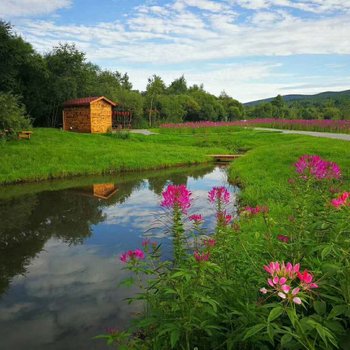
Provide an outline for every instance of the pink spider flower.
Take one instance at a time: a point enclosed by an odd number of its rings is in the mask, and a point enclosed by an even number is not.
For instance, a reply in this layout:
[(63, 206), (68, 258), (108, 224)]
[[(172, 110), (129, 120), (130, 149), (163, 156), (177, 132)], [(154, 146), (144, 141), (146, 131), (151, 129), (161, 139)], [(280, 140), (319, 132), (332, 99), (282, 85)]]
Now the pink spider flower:
[(223, 224), (224, 225), (228, 225), (232, 219), (232, 215), (227, 214), (226, 211), (222, 211), (224, 212), (218, 212), (216, 215), (218, 222)]
[(200, 214), (194, 214), (190, 216), (189, 215), (189, 220), (194, 222), (194, 224), (198, 225), (202, 223), (204, 219), (202, 215)]
[(252, 207), (248, 206), (243, 209), (243, 213), (245, 213), (251, 216), (257, 215), (257, 214), (261, 213), (265, 214), (269, 212), (269, 210), (268, 206), (260, 206)]
[(350, 196), (350, 192), (344, 192), (338, 197), (332, 200), (331, 203), (332, 206), (338, 209), (341, 207), (346, 206), (350, 206), (350, 199), (349, 201)]
[(298, 272), (297, 274), (303, 288), (306, 290), (317, 288), (318, 288), (318, 286), (317, 284), (313, 282), (313, 275), (311, 274), (306, 270), (305, 269), (302, 273)]
[(120, 259), (123, 263), (126, 263), (132, 260), (134, 261), (139, 260), (143, 260), (145, 257), (145, 255), (143, 251), (139, 249), (134, 249), (136, 250), (130, 250), (121, 254)]
[(230, 200), (230, 194), (228, 190), (224, 187), (223, 186), (221, 187), (214, 187), (210, 190), (208, 194), (208, 198), (211, 203), (221, 203), (228, 204)]
[(341, 176), (341, 172), (340, 168), (337, 163), (327, 161), (323, 159), (319, 156), (313, 155), (302, 155), (294, 165), (298, 174), (300, 174), (302, 179), (307, 179), (311, 177), (317, 180), (328, 179), (339, 179)]
[(210, 239), (206, 239), (203, 241), (204, 245), (208, 248), (213, 247), (216, 245), (216, 240), (214, 239), (208, 238)]
[(200, 253), (199, 251), (195, 251), (194, 253), (194, 257), (197, 262), (199, 262), (208, 261), (210, 257), (210, 253), (209, 252), (203, 253), (205, 252)]
[(277, 239), (282, 242), (284, 243), (288, 243), (290, 239), (288, 236), (284, 235), (281, 235), (281, 234), (277, 236)]
[(179, 208), (183, 214), (186, 214), (191, 205), (191, 193), (185, 185), (168, 185), (166, 189), (162, 194), (163, 198), (161, 205), (162, 206), (169, 209)]
[(277, 276), (289, 278), (295, 278), (300, 268), (300, 264), (298, 264), (292, 265), (289, 261), (286, 265), (283, 261), (281, 264), (278, 262), (270, 262), (270, 264), (264, 266), (265, 271), (267, 272), (273, 277)]

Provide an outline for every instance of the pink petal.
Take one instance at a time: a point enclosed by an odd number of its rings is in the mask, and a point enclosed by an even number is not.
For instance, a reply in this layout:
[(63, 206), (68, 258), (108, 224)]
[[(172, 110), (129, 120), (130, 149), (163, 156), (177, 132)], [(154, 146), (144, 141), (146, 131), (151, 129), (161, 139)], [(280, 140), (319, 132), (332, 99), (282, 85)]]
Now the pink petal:
[(287, 279), (285, 277), (281, 277), (283, 278), (280, 278), (279, 283), (282, 285), (286, 283)]
[(261, 288), (260, 291), (261, 293), (266, 294), (267, 293), (267, 289), (265, 288)]
[(273, 279), (273, 283), (276, 284), (279, 282), (279, 277), (275, 276)]
[(286, 295), (284, 293), (280, 292), (279, 291), (278, 296), (282, 298), (282, 299), (286, 299)]
[(288, 293), (290, 290), (290, 286), (285, 284), (281, 286), (281, 288), (283, 292)]
[(274, 287), (274, 284), (272, 280), (270, 279), (267, 280), (269, 285), (272, 287)]
[(293, 300), (294, 303), (299, 305), (303, 303), (302, 302), (300, 298), (298, 297), (294, 297)]
[(297, 295), (299, 293), (300, 289), (301, 288), (294, 288), (292, 291), (292, 295)]

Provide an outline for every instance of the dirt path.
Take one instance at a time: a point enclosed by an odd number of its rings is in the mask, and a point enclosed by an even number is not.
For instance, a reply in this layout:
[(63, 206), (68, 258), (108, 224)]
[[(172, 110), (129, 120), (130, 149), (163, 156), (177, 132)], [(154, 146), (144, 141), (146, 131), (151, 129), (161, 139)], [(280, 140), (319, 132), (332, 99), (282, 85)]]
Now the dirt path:
[(255, 130), (281, 132), (285, 134), (298, 134), (311, 136), (324, 138), (337, 139), (341, 140), (350, 141), (350, 134), (333, 133), (321, 132), (306, 131), (292, 130), (278, 129), (268, 128), (264, 128), (256, 127)]
[(146, 129), (134, 129), (130, 130), (130, 133), (132, 133), (145, 135), (149, 136), (147, 135), (153, 135), (158, 134), (153, 132), (152, 132)]

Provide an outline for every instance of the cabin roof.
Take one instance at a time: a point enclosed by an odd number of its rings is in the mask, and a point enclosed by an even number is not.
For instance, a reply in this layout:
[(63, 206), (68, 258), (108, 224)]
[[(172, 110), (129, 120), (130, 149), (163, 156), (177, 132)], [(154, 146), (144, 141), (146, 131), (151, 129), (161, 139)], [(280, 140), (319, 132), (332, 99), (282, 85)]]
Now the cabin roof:
[(104, 100), (105, 101), (113, 106), (116, 106), (117, 104), (103, 96), (93, 96), (95, 97), (90, 97), (80, 98), (68, 100), (64, 102), (64, 107), (83, 106), (89, 106), (91, 103), (96, 102), (100, 100)]

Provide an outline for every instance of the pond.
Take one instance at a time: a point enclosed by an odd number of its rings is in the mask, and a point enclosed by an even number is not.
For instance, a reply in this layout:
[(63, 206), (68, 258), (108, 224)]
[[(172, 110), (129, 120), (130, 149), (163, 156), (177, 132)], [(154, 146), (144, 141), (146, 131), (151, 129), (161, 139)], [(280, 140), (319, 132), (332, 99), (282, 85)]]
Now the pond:
[(228, 184), (225, 167), (207, 165), (94, 178), (90, 177), (23, 185), (5, 186), (0, 189), (0, 348), (14, 350), (85, 349), (106, 349), (103, 341), (91, 340), (93, 336), (103, 333), (107, 327), (123, 328), (138, 310), (136, 306), (130, 306), (123, 300), (133, 294), (133, 289), (117, 286), (127, 276), (118, 258), (123, 251), (140, 247), (143, 239), (147, 236), (162, 244), (163, 257), (171, 257), (172, 251), (171, 238), (159, 227), (149, 231), (161, 210), (159, 206), (163, 189), (170, 183), (187, 185), (194, 197), (194, 212), (203, 214), (206, 219), (205, 225), (209, 232), (214, 226), (215, 219), (213, 209), (207, 200), (207, 192), (214, 186), (227, 186), (235, 198), (237, 188)]

